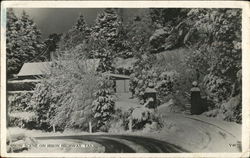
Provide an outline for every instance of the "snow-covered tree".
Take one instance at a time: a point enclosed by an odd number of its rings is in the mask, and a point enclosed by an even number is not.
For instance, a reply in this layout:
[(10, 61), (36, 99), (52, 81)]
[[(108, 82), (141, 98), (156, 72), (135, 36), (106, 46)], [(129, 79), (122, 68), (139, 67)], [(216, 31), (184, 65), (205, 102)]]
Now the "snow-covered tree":
[(18, 48), (20, 44), (16, 41), (18, 37), (18, 33), (20, 29), (20, 22), (14, 12), (11, 8), (7, 10), (7, 16), (6, 35), (6, 45), (7, 63), (7, 70), (8, 74), (12, 74), (17, 73), (21, 66), (22, 62), (20, 58), (18, 57), (19, 55), (17, 48)]
[(38, 56), (40, 56), (42, 52), (43, 45), (41, 41), (41, 33), (37, 26), (34, 22), (24, 10), (23, 12), (20, 20), (21, 22), (21, 28), (18, 40), (18, 42), (22, 42), (21, 48), (19, 49), (19, 53), (21, 53), (23, 61), (29, 62), (30, 60), (37, 61), (33, 58), (38, 58)]
[(89, 44), (92, 49), (90, 52), (90, 57), (93, 58), (98, 58), (101, 60), (100, 63), (99, 71), (105, 72), (106, 71), (113, 71), (112, 62), (112, 61), (114, 57), (117, 53), (117, 43), (119, 42), (118, 38), (121, 27), (121, 20), (117, 13), (116, 13), (115, 9), (108, 8), (103, 11), (103, 12), (99, 13), (97, 17), (96, 22), (92, 29), (91, 36), (92, 38), (90, 39)]
[(43, 45), (41, 41), (41, 33), (37, 26), (34, 22), (24, 10), (22, 14), (21, 18), (17, 19), (12, 9), (11, 9), (7, 11), (7, 29), (6, 27), (7, 33), (7, 41), (6, 39), (7, 45), (7, 58), (8, 74), (13, 74), (18, 72), (21, 67), (23, 63), (28, 62), (35, 61), (39, 60), (40, 53), (42, 53)]
[[(38, 120), (37, 124), (39, 128), (48, 130), (54, 124), (59, 130), (63, 130), (66, 128), (75, 128), (77, 129), (88, 130), (88, 125), (89, 121), (93, 121), (93, 126), (95, 129), (99, 128), (107, 122), (110, 115), (114, 110), (114, 100), (104, 100), (111, 97), (111, 90), (108, 94), (98, 93), (100, 89), (106, 91), (113, 86), (105, 83), (111, 82), (96, 71), (97, 65), (96, 59), (91, 63), (90, 59), (84, 58), (79, 58), (79, 54), (84, 50), (78, 48), (78, 46), (70, 51), (66, 51), (62, 56), (58, 56), (58, 59), (53, 61), (50, 70), (51, 73), (46, 76), (45, 80), (38, 84), (35, 89), (30, 103), (34, 108)], [(97, 105), (93, 103), (93, 101), (101, 103)], [(111, 113), (107, 112), (108, 109)], [(106, 98), (103, 100), (100, 98)]]
[(195, 49), (194, 53), (189, 58), (189, 65), (200, 69), (203, 68), (201, 71), (206, 72), (205, 83), (210, 94), (216, 98), (214, 99), (219, 101), (226, 100), (231, 96), (232, 92), (232, 86), (237, 80), (237, 74), (241, 69), (241, 55), (242, 51), (241, 46), (241, 9), (192, 9), (188, 14), (189, 18), (192, 19), (195, 30), (187, 39), (192, 38), (190, 37), (195, 36), (196, 40), (189, 44), (191, 48)]
[(99, 13), (96, 20), (95, 26), (93, 27), (92, 34), (93, 37), (105, 40), (108, 42), (109, 46), (113, 46), (115, 44), (116, 40), (118, 37), (121, 25), (121, 20), (116, 11), (115, 10), (115, 9), (110, 8), (106, 8), (103, 12)]
[(97, 129), (102, 127), (103, 125), (107, 124), (108, 120), (109, 122), (111, 117), (115, 112), (115, 102), (112, 96), (112, 91), (113, 81), (103, 77), (104, 78), (100, 78), (98, 84), (99, 82), (99, 86), (98, 92), (97, 90), (95, 94), (96, 98), (92, 103), (94, 116), (93, 116), (96, 122), (96, 127)]
[(126, 33), (127, 31), (127, 36), (126, 38), (131, 51), (134, 57), (135, 56), (139, 57), (142, 55), (150, 51), (150, 46), (149, 39), (153, 32), (154, 28), (152, 24), (152, 22), (146, 9), (145, 11), (140, 14), (137, 15), (130, 19), (125, 27)]
[(67, 33), (63, 34), (63, 35), (59, 43), (59, 51), (64, 51), (69, 50), (73, 48), (79, 44), (83, 43), (83, 41), (87, 40), (90, 34), (91, 29), (88, 26), (85, 20), (83, 15), (81, 13), (76, 21), (76, 22), (73, 26)]

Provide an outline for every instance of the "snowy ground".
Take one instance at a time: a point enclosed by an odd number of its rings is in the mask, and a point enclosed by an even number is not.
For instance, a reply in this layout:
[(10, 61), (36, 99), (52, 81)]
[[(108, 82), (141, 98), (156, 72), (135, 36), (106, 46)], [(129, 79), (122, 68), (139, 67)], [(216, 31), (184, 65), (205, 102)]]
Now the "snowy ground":
[(161, 131), (157, 132), (147, 133), (143, 136), (148, 136), (160, 139), (165, 141), (182, 147), (183, 148), (192, 152), (240, 152), (240, 148), (241, 134), (241, 126), (235, 123), (231, 123), (210, 118), (209, 119), (202, 116), (191, 116), (182, 114), (172, 113), (166, 113), (163, 117), (165, 121), (165, 125)]
[[(192, 115), (176, 113), (172, 113), (168, 112), (168, 108), (162, 106), (167, 106), (167, 104), (159, 107), (158, 111), (162, 116), (165, 126), (160, 131), (147, 133), (135, 132), (134, 134), (152, 137), (183, 147), (183, 148), (192, 152), (240, 152), (241, 148), (241, 125), (233, 122), (228, 122), (214, 118), (207, 117), (202, 115)], [(118, 107), (124, 110), (128, 109), (128, 107), (137, 107), (138, 105), (135, 100), (129, 100), (125, 94), (120, 94), (120, 99), (117, 103)]]
[[(130, 138), (131, 135), (134, 135), (154, 138), (180, 147), (190, 152), (240, 152), (241, 148), (241, 125), (236, 123), (223, 121), (215, 118), (210, 118), (200, 115), (192, 115), (169, 112), (168, 104), (164, 104), (158, 108), (159, 113), (164, 121), (164, 127), (159, 131), (136, 131), (132, 132), (125, 131), (122, 133), (115, 133), (117, 138), (112, 137), (109, 133), (92, 133), (100, 138), (105, 137), (105, 141), (114, 142), (123, 146), (125, 145), (135, 150), (135, 151), (144, 152), (146, 148), (142, 144), (147, 145), (144, 143), (140, 144), (132, 139), (129, 142), (127, 139), (123, 139), (122, 136)], [(68, 148), (50, 148), (49, 151), (45, 148), (33, 148), (28, 152), (35, 152), (39, 150), (39, 152), (100, 152), (104, 152), (105, 142), (101, 145), (98, 141), (95, 142), (86, 140), (81, 140), (63, 139), (59, 140), (52, 139), (50, 140), (39, 140), (37, 144), (68, 144), (91, 144), (95, 146), (95, 148), (76, 148), (72, 149)], [(24, 135), (27, 137), (44, 137), (48, 136), (53, 137), (59, 136), (63, 137), (72, 136), (85, 136), (90, 134), (86, 132), (75, 131), (66, 131), (62, 133), (43, 132), (38, 130), (28, 130), (17, 128), (9, 128), (8, 133), (10, 137), (23, 137), (20, 135)], [(128, 94), (118, 94), (117, 97), (116, 106), (124, 111), (128, 110), (129, 108), (141, 106), (136, 99), (129, 99), (130, 95)]]

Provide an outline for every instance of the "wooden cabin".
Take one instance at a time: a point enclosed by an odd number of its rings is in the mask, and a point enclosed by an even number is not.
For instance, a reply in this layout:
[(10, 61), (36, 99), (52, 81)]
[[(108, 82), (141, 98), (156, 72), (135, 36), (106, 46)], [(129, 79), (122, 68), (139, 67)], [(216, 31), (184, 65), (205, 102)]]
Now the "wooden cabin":
[[(21, 69), (17, 75), (15, 75), (15, 78), (13, 78), (7, 81), (7, 89), (8, 93), (16, 93), (33, 91), (34, 88), (37, 83), (41, 82), (41, 80), (46, 74), (50, 74), (50, 67), (52, 66), (52, 62), (34, 62), (32, 63), (24, 63)], [(92, 69), (92, 68), (96, 70), (99, 65), (100, 60), (98, 59), (90, 59), (83, 62), (82, 63), (82, 67), (88, 69)]]
[(17, 75), (15, 75), (15, 77), (10, 80), (7, 81), (7, 89), (8, 93), (13, 93), (26, 92), (33, 91), (33, 88), (34, 90), (36, 84), (40, 82), (41, 77), (44, 77), (45, 74), (49, 73), (49, 67), (51, 66), (52, 62), (36, 62), (32, 63), (24, 63), (24, 64)]
[[(32, 92), (35, 87), (37, 83), (41, 82), (41, 78), (43, 78), (46, 74), (50, 74), (50, 66), (52, 66), (52, 62), (35, 62), (33, 63), (26, 63), (24, 64), (19, 72), (14, 79), (8, 80), (7, 85), (7, 89), (8, 93), (9, 93)], [(107, 75), (110, 79), (114, 81), (114, 89), (116, 93), (128, 93), (129, 91), (129, 79), (130, 77), (126, 75), (107, 73), (103, 73), (103, 75)], [(95, 70), (98, 68), (100, 60), (98, 59), (90, 59), (83, 62), (84, 68), (94, 68)]]
[(130, 77), (126, 75), (115, 74), (109, 73), (104, 73), (104, 75), (108, 76), (110, 79), (114, 81), (114, 89), (116, 93), (129, 93), (129, 81)]

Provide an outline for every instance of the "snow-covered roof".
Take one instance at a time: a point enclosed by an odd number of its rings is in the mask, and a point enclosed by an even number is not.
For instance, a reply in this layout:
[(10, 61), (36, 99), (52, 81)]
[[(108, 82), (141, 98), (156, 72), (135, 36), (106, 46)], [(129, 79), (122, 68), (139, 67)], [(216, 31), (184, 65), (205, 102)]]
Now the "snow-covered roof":
[(35, 62), (31, 63), (24, 63), (24, 64), (21, 69), (17, 75), (18, 77), (23, 76), (28, 76), (43, 75), (47, 73), (49, 73), (49, 67), (51, 66), (52, 62)]
[[(24, 64), (21, 69), (17, 75), (18, 77), (25, 76), (36, 76), (48, 74), (50, 73), (50, 67), (52, 64), (52, 62), (34, 62), (32, 63), (24, 63)], [(82, 67), (86, 67), (84, 68), (90, 69), (94, 68), (95, 70), (97, 69), (99, 65), (100, 59), (89, 59), (82, 62)], [(69, 61), (61, 61), (64, 63), (71, 62)]]

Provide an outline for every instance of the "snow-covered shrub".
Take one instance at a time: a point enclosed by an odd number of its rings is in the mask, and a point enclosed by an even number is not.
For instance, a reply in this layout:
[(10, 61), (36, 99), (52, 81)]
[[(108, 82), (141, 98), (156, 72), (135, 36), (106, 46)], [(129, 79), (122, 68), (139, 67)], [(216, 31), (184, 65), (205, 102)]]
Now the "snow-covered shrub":
[(9, 116), (9, 126), (16, 127), (32, 129), (36, 127), (37, 126), (37, 122), (36, 117), (34, 112), (16, 112), (14, 113), (10, 113)]
[(186, 110), (184, 105), (183, 107), (183, 103), (180, 103), (177, 99), (176, 100), (174, 95), (170, 95), (172, 96), (167, 97), (166, 101), (169, 97), (170, 98), (169, 101), (168, 101), (165, 103), (161, 105), (160, 106), (158, 109), (161, 113), (166, 113), (170, 112), (171, 113), (175, 112), (179, 113), (184, 111)]
[(174, 92), (174, 86), (176, 83), (179, 77), (179, 74), (175, 71), (168, 71), (158, 72), (158, 71), (153, 69), (147, 70), (143, 69), (141, 72), (141, 74), (137, 73), (135, 73), (131, 75), (130, 86), (130, 90), (133, 91), (134, 91), (135, 96), (142, 100), (146, 89), (147, 88), (149, 83), (153, 83), (158, 95), (159, 100), (161, 103), (165, 101), (164, 98), (170, 94)]
[(161, 102), (164, 102), (168, 100), (165, 100), (165, 97), (174, 92), (174, 85), (175, 85), (177, 81), (178, 83), (179, 74), (180, 73), (178, 73), (175, 70), (171, 71), (166, 71), (161, 73), (160, 76), (160, 80), (159, 78), (156, 84), (156, 90), (158, 91), (159, 97)]
[(145, 107), (139, 107), (141, 108), (136, 108), (132, 111), (131, 116), (132, 121), (133, 125), (133, 129), (139, 130), (144, 128), (147, 124), (147, 126), (150, 125), (157, 123), (157, 128), (159, 128), (163, 125), (162, 122), (161, 118), (158, 113), (151, 109), (149, 109)]
[(152, 124), (148, 123), (147, 123), (143, 129), (143, 132), (148, 133), (159, 130), (161, 127), (159, 124), (160, 123), (154, 122), (150, 123)]
[(216, 117), (227, 121), (241, 123), (242, 119), (242, 100), (241, 95), (237, 95), (237, 96), (230, 98), (229, 101), (225, 102), (221, 104), (220, 103), (220, 107), (218, 107), (209, 111), (203, 114), (209, 117)]
[(222, 104), (221, 107), (220, 112), (223, 116), (223, 119), (229, 121), (233, 121), (239, 123), (241, 123), (242, 119), (242, 100), (241, 95), (237, 95), (237, 96), (230, 98), (230, 100), (229, 101)]
[(30, 100), (32, 96), (32, 94), (28, 92), (24, 93), (22, 93), (8, 94), (8, 107), (9, 112), (22, 111), (28, 111), (32, 110), (32, 108), (29, 104)]
[(219, 109), (213, 109), (204, 113), (203, 114), (209, 117), (216, 117), (219, 113)]
[(135, 63), (134, 69), (134, 73), (131, 74), (130, 83), (130, 90), (136, 98), (137, 96), (140, 100), (144, 94), (144, 92), (147, 87), (148, 82), (153, 82), (155, 86), (157, 93), (158, 102), (161, 104), (168, 102), (170, 99), (174, 99), (177, 106), (183, 106), (190, 102), (186, 96), (186, 92), (189, 92), (192, 86), (192, 81), (196, 80), (196, 72), (190, 68), (186, 66), (186, 57), (191, 54), (191, 50), (184, 48), (180, 48), (173, 50), (165, 51), (161, 53), (152, 55), (148, 55)]
[(116, 133), (120, 133), (125, 131), (128, 130), (129, 119), (131, 114), (131, 109), (127, 111), (124, 112), (120, 109), (116, 109), (112, 115), (111, 116), (108, 122), (106, 122), (106, 124), (101, 127), (102, 131), (107, 132)]
[(209, 95), (212, 99), (213, 97), (214, 102), (217, 103), (227, 99), (230, 95), (231, 91), (231, 83), (228, 81), (220, 77), (211, 74), (207, 74), (204, 79), (204, 83), (208, 92)]
[(110, 133), (121, 133), (125, 131), (124, 122), (123, 120), (112, 120), (111, 119), (110, 124), (108, 131)]
[[(213, 102), (217, 103), (215, 107), (211, 107), (213, 109), (205, 113), (205, 115), (214, 117), (218, 117), (225, 120), (234, 122), (241, 123), (242, 119), (242, 93), (241, 86), (242, 82), (241, 69), (237, 74), (237, 79), (234, 83), (233, 85), (232, 85), (228, 83), (230, 85), (225, 85), (222, 79), (221, 78), (218, 83), (216, 76), (212, 81), (213, 81), (208, 88), (210, 88), (212, 96)], [(223, 86), (227, 86), (229, 90), (227, 92), (226, 90)]]

